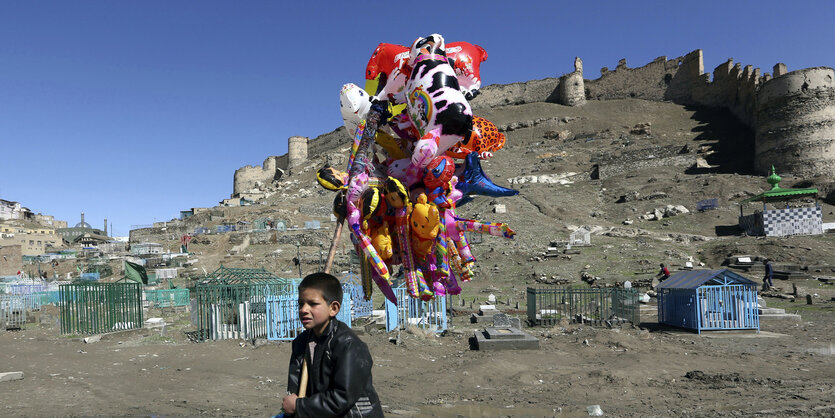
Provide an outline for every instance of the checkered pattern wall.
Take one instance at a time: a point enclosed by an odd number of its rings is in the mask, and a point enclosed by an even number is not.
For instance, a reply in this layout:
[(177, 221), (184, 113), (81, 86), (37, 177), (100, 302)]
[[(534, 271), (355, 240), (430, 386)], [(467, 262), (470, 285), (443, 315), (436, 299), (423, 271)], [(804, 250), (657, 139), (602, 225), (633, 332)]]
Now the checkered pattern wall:
[(822, 222), (822, 212), (820, 207), (792, 208), (776, 210), (767, 210), (763, 212), (763, 228), (766, 236), (812, 235), (823, 233)]

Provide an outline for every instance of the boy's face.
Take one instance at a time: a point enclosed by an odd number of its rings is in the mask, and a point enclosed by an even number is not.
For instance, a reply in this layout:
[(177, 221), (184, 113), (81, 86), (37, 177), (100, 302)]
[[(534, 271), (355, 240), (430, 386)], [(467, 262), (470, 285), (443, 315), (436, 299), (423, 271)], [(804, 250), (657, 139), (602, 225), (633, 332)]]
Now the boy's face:
[(305, 329), (312, 330), (316, 336), (320, 336), (327, 326), (331, 318), (335, 317), (338, 313), (340, 308), (340, 304), (337, 300), (330, 303), (326, 302), (320, 290), (311, 288), (307, 288), (300, 293), (298, 302), (299, 306), (299, 317), (302, 324)]

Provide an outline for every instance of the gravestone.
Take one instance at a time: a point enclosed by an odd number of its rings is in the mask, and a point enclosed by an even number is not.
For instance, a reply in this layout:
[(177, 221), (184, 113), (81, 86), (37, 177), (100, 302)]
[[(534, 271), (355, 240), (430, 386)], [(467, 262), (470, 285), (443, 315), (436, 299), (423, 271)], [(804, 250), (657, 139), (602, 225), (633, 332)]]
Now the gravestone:
[(485, 328), (483, 331), (476, 331), (474, 334), (475, 342), (474, 349), (481, 350), (522, 349), (539, 349), (539, 340), (527, 333), (521, 330), (521, 326), (513, 326), (514, 319), (517, 324), (522, 325), (518, 318), (510, 318), (505, 313), (496, 313), (493, 317), (493, 326)]
[(493, 320), (494, 315), (501, 312), (496, 309), (495, 305), (480, 305), (478, 314), (473, 314), (471, 317), (471, 323), (489, 322)]
[(509, 320), (512, 328), (520, 329), (522, 328), (521, 323), (521, 319), (517, 317), (510, 317)]
[(509, 317), (504, 313), (498, 313), (493, 315), (493, 327), (512, 327)]

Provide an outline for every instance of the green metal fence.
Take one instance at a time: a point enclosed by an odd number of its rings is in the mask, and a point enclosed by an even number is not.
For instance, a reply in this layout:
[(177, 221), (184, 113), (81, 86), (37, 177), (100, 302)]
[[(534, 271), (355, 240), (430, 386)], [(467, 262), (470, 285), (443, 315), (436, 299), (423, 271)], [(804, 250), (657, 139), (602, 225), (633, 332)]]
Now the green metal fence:
[(145, 300), (156, 307), (162, 308), (175, 307), (182, 307), (190, 305), (190, 293), (188, 289), (163, 289), (161, 290), (144, 290), (144, 294)]
[(638, 293), (637, 289), (607, 288), (535, 288), (527, 287), (527, 312), (528, 322), (532, 325), (555, 325), (565, 318), (570, 322), (598, 325), (627, 322), (640, 323)]
[(89, 282), (70, 283), (59, 286), (61, 334), (93, 334), (110, 332), (120, 330), (141, 328), (143, 324), (143, 311), (141, 302), (142, 294), (142, 285), (133, 282), (99, 283)]
[(266, 338), (268, 329), (266, 310), (266, 297), (296, 292), (300, 279), (281, 278), (263, 269), (229, 268), (222, 266), (217, 270), (210, 274), (196, 284), (193, 291), (196, 303), (196, 313), (197, 339), (204, 340)]

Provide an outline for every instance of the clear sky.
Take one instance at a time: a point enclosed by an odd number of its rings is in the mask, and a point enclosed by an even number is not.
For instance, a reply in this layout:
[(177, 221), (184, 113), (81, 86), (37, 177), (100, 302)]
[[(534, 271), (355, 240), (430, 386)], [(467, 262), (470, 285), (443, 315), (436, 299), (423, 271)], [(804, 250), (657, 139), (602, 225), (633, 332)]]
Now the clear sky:
[(630, 67), (642, 66), (659, 56), (676, 57), (703, 48), (706, 71), (729, 59), (770, 72), (774, 63), (783, 62), (792, 70), (817, 66), (835, 66), (835, 3), (828, 1), (539, 1), (423, 2), (321, 1), (26, 1), (0, 0), (0, 197), (75, 224), (82, 210), (93, 227), (101, 228), (104, 218), (114, 225), (113, 235), (127, 235), (130, 226), (175, 218), (183, 208), (213, 206), (231, 194), (234, 169), (259, 164), (268, 156), (286, 154), (288, 136), (317, 137), (342, 125), (338, 104), (339, 88), (346, 82), (362, 83), (366, 63), (378, 42), (408, 45), (417, 37), (440, 32), (448, 42), (466, 41), (483, 46), (490, 55), (480, 68), (484, 84), (506, 83), (554, 77), (573, 71), (574, 56), (583, 58), (586, 78), (598, 78), (600, 67), (614, 68), (622, 57)]

